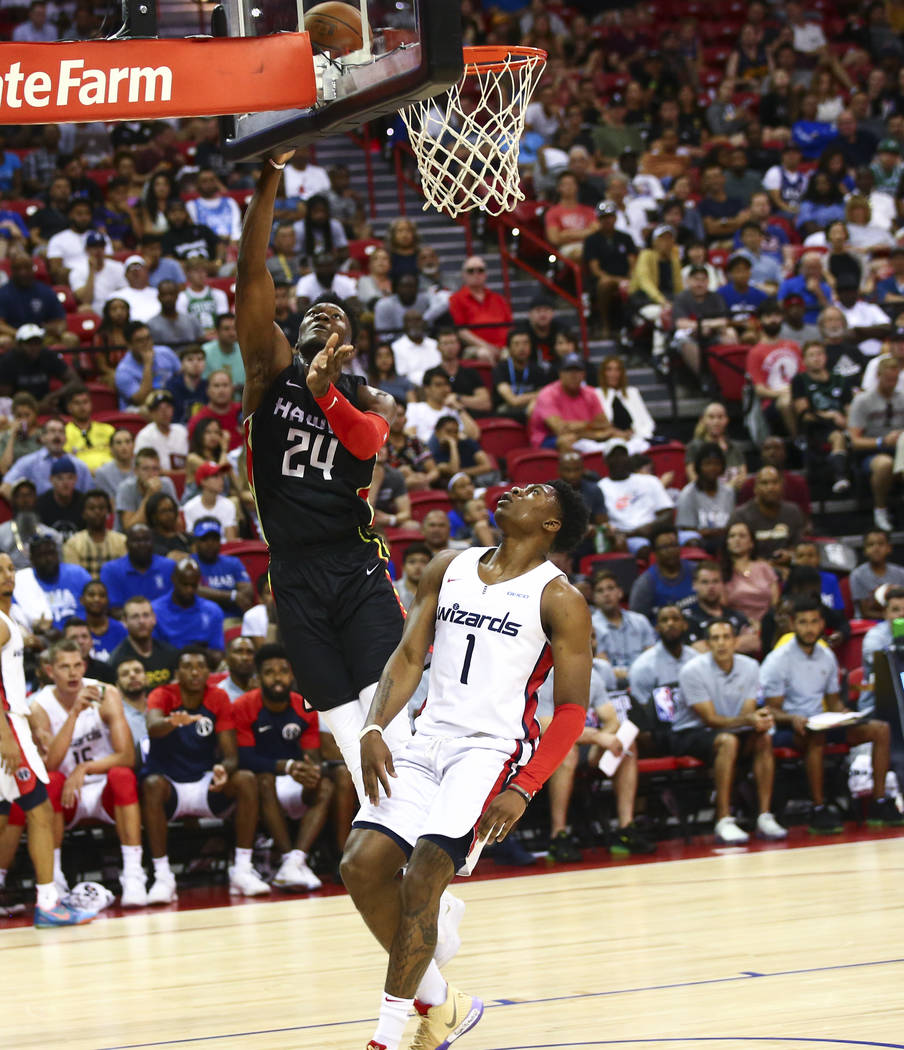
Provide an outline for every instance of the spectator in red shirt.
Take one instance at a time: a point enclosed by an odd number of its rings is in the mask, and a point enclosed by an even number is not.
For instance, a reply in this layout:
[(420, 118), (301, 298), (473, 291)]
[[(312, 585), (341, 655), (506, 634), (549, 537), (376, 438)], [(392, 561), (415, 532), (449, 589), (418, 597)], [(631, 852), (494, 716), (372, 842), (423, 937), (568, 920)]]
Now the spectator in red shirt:
[(154, 881), (148, 894), (148, 904), (165, 904), (177, 900), (176, 885), (167, 854), (167, 822), (187, 816), (219, 817), (235, 805), (235, 863), (229, 869), (230, 894), (253, 896), (269, 893), (269, 887), (251, 867), (252, 847), (258, 816), (258, 793), (256, 777), (249, 769), (239, 769), (235, 725), (231, 703), (226, 692), (210, 684), (205, 647), (194, 643), (181, 649), (174, 683), (155, 688), (147, 699), (149, 753), (142, 773), (141, 796), (143, 823), (147, 832), (154, 870)]
[(577, 177), (570, 171), (563, 171), (556, 180), (557, 203), (546, 211), (544, 222), (546, 236), (550, 243), (559, 250), (561, 254), (572, 260), (579, 261), (583, 260), (583, 248), (586, 238), (600, 229), (595, 209), (579, 202), (579, 183)]
[(561, 451), (575, 448), (580, 452), (601, 450), (603, 440), (611, 436), (612, 426), (602, 409), (596, 392), (584, 384), (585, 364), (579, 354), (565, 356), (561, 363), (559, 379), (543, 388), (537, 396), (529, 423), (529, 435), (531, 446), (546, 448), (557, 448)]
[(799, 344), (795, 340), (778, 338), (784, 319), (783, 311), (777, 300), (770, 298), (761, 303), (757, 310), (762, 338), (749, 351), (746, 360), (746, 371), (753, 383), (755, 391), (767, 416), (779, 413), (789, 436), (794, 437), (796, 433), (796, 422), (791, 393), (791, 380), (802, 369), (802, 358)]
[[(307, 864), (307, 854), (326, 823), (333, 794), (333, 782), (321, 774), (320, 738), (317, 712), (305, 710), (302, 695), (291, 691), (293, 675), (285, 649), (279, 645), (265, 644), (253, 655), (261, 687), (245, 693), (236, 700), (232, 709), (236, 727), (240, 767), (253, 771), (257, 780), (262, 819), (283, 859), (272, 884), (285, 889), (318, 890), (323, 884)], [(285, 816), (301, 820), (293, 849)]]
[(234, 385), (228, 373), (222, 370), (216, 370), (209, 375), (207, 386), (208, 404), (199, 410), (191, 419), (188, 425), (190, 438), (201, 419), (217, 419), (222, 430), (229, 435), (229, 451), (241, 446), (243, 439), (241, 421), (241, 402), (234, 399)]
[(464, 282), (463, 286), (449, 297), (449, 310), (463, 343), (480, 359), (496, 363), (513, 319), (510, 305), (502, 296), (486, 287), (486, 263), (480, 256), (471, 256), (465, 260), (462, 270)]

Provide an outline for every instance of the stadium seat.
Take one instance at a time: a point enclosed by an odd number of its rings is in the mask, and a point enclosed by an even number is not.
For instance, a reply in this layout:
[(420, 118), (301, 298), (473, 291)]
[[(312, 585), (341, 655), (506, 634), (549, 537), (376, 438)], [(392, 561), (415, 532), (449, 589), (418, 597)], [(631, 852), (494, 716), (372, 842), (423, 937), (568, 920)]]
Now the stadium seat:
[(236, 282), (234, 277), (208, 277), (208, 284), (212, 287), (217, 288), (225, 292), (229, 301), (230, 310), (234, 308), (235, 300), (235, 288)]
[(721, 398), (729, 402), (740, 403), (743, 399), (743, 394), (746, 377), (746, 360), (749, 348), (742, 345), (726, 345), (710, 347), (706, 352), (706, 361), (719, 390)]
[(118, 396), (115, 391), (111, 389), (103, 383), (90, 381), (85, 384), (91, 395), (92, 403), (92, 410), (95, 414), (99, 412), (118, 412)]
[(267, 572), (269, 567), (269, 552), (266, 544), (259, 540), (238, 540), (225, 542), (221, 546), (222, 553), (237, 557), (241, 560), (247, 571), (255, 588), (260, 575)]
[(78, 303), (71, 288), (67, 285), (54, 285), (53, 289), (57, 297), (67, 314), (77, 313)]
[(591, 576), (597, 571), (605, 570), (610, 571), (615, 575), (623, 592), (627, 597), (633, 584), (640, 572), (638, 564), (634, 556), (627, 552), (606, 552), (584, 556), (579, 563), (579, 571), (582, 575)]
[(474, 370), (478, 372), (485, 387), (492, 393), (493, 389), (492, 376), (492, 372), (493, 366), (488, 362), (467, 359), (461, 361), (461, 365)]
[(583, 458), (585, 469), (591, 471), (596, 474), (601, 478), (608, 477), (608, 468), (604, 457), (601, 452), (583, 454)]
[(409, 495), (412, 517), (420, 523), (430, 511), (438, 509), (446, 513), (452, 509), (451, 501), (446, 491), (439, 489), (426, 490), (411, 492)]
[(671, 486), (680, 489), (686, 484), (685, 461), (685, 445), (679, 441), (671, 441), (666, 443), (652, 446), (648, 449), (646, 454), (653, 460), (656, 477), (660, 477), (665, 473), (671, 471), (675, 474)]
[(517, 485), (523, 485), (549, 481), (555, 479), (558, 475), (558, 453), (551, 449), (532, 449), (514, 450), (508, 456), (508, 470), (513, 483)]
[(838, 576), (839, 582), (839, 587), (844, 604), (844, 613), (849, 620), (854, 620), (855, 612), (852, 596), (849, 577), (846, 573)]
[(486, 488), (484, 495), (484, 500), (485, 504), (492, 514), (495, 512), (500, 496), (511, 488), (511, 484), (500, 484)]
[(358, 263), (362, 272), (367, 272), (369, 258), (373, 251), (378, 247), (383, 247), (383, 241), (373, 238), (367, 238), (349, 241), (347, 246), (348, 250), (349, 259)]
[(82, 346), (90, 346), (102, 320), (100, 316), (92, 312), (66, 313), (66, 328), (77, 335)]
[(524, 448), (528, 442), (527, 428), (514, 419), (487, 417), (476, 420), (480, 431), (480, 445), (483, 450), (498, 459), (505, 459), (510, 451), (514, 449)]
[(186, 472), (183, 470), (172, 470), (161, 473), (172, 481), (177, 497), (180, 502), (184, 493), (186, 482)]
[(10, 505), (4, 497), (0, 496), (0, 523), (11, 520), (12, 516), (12, 509)]
[(876, 623), (871, 620), (854, 619), (850, 622), (851, 634), (849, 639), (842, 643), (836, 651), (836, 655), (840, 666), (850, 672), (862, 665), (862, 650), (863, 638), (869, 629)]
[(131, 413), (118, 410), (114, 411), (99, 411), (94, 413), (94, 420), (109, 423), (115, 427), (129, 430), (135, 436), (146, 425), (147, 420), (138, 413)]

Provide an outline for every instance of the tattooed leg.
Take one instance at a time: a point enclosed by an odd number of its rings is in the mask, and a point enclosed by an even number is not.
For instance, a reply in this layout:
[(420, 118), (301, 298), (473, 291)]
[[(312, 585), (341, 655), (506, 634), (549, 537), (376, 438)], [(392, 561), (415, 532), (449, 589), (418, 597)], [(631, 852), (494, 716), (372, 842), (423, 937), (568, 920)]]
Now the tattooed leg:
[(416, 845), (401, 884), (400, 904), (401, 908), (397, 929), (391, 947), (385, 990), (387, 994), (400, 998), (413, 998), (433, 956), (437, 940), (437, 922), (440, 898), (454, 875), (454, 866), (449, 854), (434, 843), (421, 838)]

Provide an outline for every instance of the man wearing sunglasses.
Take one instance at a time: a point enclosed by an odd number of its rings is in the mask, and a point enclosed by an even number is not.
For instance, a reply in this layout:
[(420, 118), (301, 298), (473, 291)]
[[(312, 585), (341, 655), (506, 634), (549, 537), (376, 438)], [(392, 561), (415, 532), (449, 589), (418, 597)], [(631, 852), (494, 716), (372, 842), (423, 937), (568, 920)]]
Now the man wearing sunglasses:
[(471, 256), (466, 259), (462, 269), (463, 286), (449, 298), (449, 310), (455, 324), (459, 329), (459, 336), (472, 356), (495, 364), (498, 359), (509, 328), (513, 322), (511, 308), (506, 299), (486, 286), (487, 269), (484, 260), (478, 256)]

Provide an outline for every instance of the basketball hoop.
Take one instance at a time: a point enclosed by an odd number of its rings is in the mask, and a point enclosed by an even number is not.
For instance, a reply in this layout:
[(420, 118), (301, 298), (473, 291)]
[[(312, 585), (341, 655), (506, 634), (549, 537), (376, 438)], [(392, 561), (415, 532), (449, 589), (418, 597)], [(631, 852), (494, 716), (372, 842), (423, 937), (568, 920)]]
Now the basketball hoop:
[(418, 165), (426, 201), (424, 209), (432, 206), (453, 216), (478, 208), (494, 216), (512, 210), (525, 196), (521, 189), (518, 164), (520, 142), (527, 106), (544, 70), (547, 52), (523, 46), (479, 46), (463, 48), (465, 68), (461, 80), (441, 95), (417, 102), (400, 110)]

